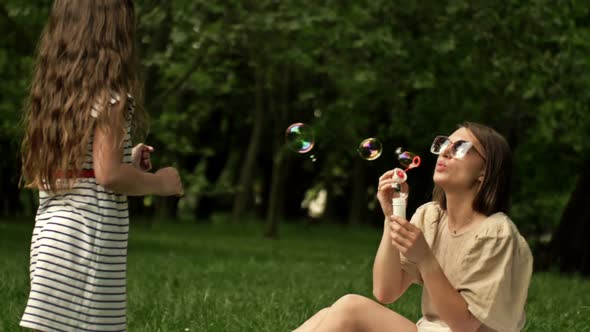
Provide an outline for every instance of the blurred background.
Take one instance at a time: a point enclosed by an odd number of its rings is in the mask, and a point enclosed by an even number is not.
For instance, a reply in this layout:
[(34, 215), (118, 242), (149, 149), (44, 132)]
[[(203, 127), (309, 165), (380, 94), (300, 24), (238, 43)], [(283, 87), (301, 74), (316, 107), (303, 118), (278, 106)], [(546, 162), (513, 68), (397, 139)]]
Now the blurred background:
[[(450, 1), (311, 1), (237, 0), (229, 1), (175, 0), (137, 0), (138, 41), (145, 84), (145, 107), (151, 118), (151, 130), (145, 142), (155, 147), (154, 169), (172, 164), (180, 168), (187, 195), (180, 199), (152, 197), (131, 199), (131, 214), (141, 223), (193, 223), (233, 225), (248, 223), (260, 225), (259, 237), (281, 238), (281, 225), (358, 224), (381, 228), (382, 216), (374, 194), (379, 175), (399, 165), (394, 151), (398, 146), (422, 156), (422, 166), (408, 172), (411, 189), (408, 214), (431, 198), (434, 157), (428, 151), (434, 136), (451, 134), (463, 120), (490, 125), (506, 137), (514, 153), (514, 181), (511, 217), (534, 249), (537, 267), (558, 267), (563, 271), (590, 273), (590, 209), (590, 8), (586, 1)], [(19, 146), (22, 133), (21, 116), (31, 76), (35, 47), (53, 1), (1, 0), (0, 5), (0, 141), (0, 214), (4, 220), (28, 220), (32, 226), (37, 202), (36, 192), (19, 189)], [(302, 122), (314, 130), (314, 147), (308, 153), (296, 153), (285, 146), (285, 131), (290, 124)], [(377, 138), (383, 145), (381, 157), (371, 161), (361, 158), (356, 148), (365, 138)], [(308, 203), (315, 200), (320, 209), (310, 209)]]

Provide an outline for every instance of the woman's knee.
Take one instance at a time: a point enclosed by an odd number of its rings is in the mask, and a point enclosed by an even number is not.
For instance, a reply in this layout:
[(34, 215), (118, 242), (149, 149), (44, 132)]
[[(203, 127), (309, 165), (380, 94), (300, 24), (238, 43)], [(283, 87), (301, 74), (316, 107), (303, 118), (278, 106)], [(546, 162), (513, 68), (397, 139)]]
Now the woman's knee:
[(353, 314), (358, 311), (364, 307), (368, 306), (372, 301), (364, 296), (353, 294), (348, 294), (343, 296), (335, 302), (332, 306), (335, 310), (343, 311), (348, 312)]
[(342, 331), (356, 330), (365, 324), (363, 321), (364, 316), (362, 313), (364, 308), (368, 307), (372, 300), (362, 296), (354, 294), (350, 294), (343, 296), (339, 299), (329, 308), (330, 312), (330, 316), (335, 321), (337, 321)]

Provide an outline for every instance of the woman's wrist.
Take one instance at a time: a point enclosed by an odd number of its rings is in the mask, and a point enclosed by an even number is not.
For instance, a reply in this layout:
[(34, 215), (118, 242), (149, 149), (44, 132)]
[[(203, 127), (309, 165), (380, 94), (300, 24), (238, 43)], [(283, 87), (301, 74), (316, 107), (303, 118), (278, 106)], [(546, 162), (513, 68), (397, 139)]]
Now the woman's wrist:
[(440, 267), (436, 258), (430, 251), (429, 254), (417, 263), (417, 266), (420, 271), (421, 275), (427, 274), (433, 271), (434, 271)]

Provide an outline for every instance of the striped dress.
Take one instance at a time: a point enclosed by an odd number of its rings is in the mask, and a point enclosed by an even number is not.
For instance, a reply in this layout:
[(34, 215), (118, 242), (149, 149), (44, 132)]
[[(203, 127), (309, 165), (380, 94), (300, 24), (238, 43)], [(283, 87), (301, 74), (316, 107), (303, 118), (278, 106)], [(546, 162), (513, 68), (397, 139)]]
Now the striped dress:
[[(126, 267), (129, 223), (128, 202), (126, 196), (112, 192), (97, 184), (94, 178), (78, 179), (72, 190), (64, 194), (54, 195), (41, 191), (35, 227), (33, 232), (30, 257), (30, 292), (26, 308), (20, 323), (22, 327), (43, 331), (126, 331)], [(127, 116), (128, 127), (124, 145), (123, 162), (131, 163), (131, 150), (130, 125), (134, 107), (130, 98)], [(92, 169), (92, 137), (87, 152), (84, 169)], [(112, 98), (111, 104), (116, 103), (119, 98)], [(93, 109), (93, 116), (97, 116), (97, 110)]]

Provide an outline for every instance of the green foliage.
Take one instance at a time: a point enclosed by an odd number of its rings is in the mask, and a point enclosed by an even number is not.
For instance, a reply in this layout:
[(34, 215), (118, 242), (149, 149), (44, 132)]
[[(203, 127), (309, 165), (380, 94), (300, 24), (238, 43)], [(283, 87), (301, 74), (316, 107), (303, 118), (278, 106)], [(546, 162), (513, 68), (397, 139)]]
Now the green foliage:
[[(180, 167), (188, 186), (187, 197), (179, 203), (185, 214), (203, 207), (198, 200), (210, 194), (225, 202), (231, 197), (255, 119), (256, 85), (262, 84), (261, 102), (265, 112), (263, 142), (257, 160), (256, 184), (270, 186), (272, 156), (279, 154), (283, 131), (291, 121), (312, 123), (316, 131), (315, 165), (305, 158), (290, 158), (298, 176), (288, 177), (286, 186), (302, 194), (318, 183), (326, 183), (330, 192), (343, 199), (349, 194), (356, 145), (366, 137), (379, 137), (386, 147), (382, 159), (367, 166), (367, 177), (373, 179), (393, 165), (393, 150), (400, 145), (426, 156), (433, 135), (453, 132), (456, 124), (468, 119), (492, 125), (509, 139), (515, 155), (514, 213), (518, 224), (539, 232), (550, 230), (556, 224), (582, 166), (582, 156), (590, 153), (590, 57), (589, 7), (582, 1), (550, 0), (496, 2), (455, 0), (446, 2), (426, 1), (410, 3), (399, 1), (328, 1), (304, 3), (296, 1), (137, 1), (139, 23), (138, 40), (146, 82), (146, 107), (152, 118), (152, 129), (148, 141), (155, 146), (154, 165), (163, 166), (172, 163)], [(30, 77), (34, 46), (52, 1), (26, 2), (11, 0), (0, 5), (0, 24), (6, 32), (0, 39), (0, 65), (4, 79), (0, 83), (0, 138), (3, 151), (16, 156), (19, 114)], [(425, 196), (431, 181), (426, 177), (412, 180)], [(15, 158), (1, 161), (3, 171), (15, 164)], [(566, 176), (554, 180), (556, 169)]]

